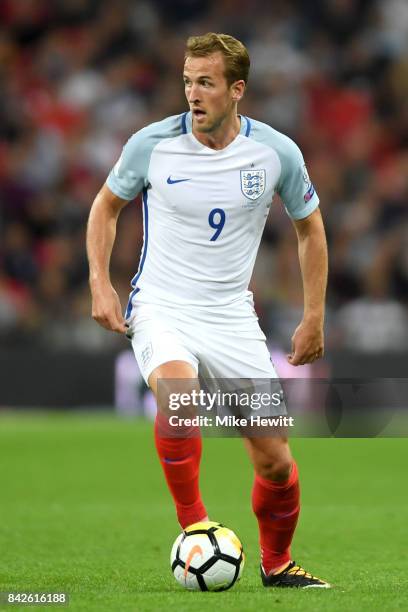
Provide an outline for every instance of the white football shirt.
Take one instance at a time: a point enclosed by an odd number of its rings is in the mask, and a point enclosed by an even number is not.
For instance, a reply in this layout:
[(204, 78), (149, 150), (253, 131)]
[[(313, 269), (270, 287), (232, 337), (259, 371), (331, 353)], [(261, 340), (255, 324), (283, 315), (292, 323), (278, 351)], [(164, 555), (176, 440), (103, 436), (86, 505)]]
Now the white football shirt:
[(133, 280), (126, 318), (130, 318), (135, 302), (167, 306), (220, 307), (239, 304), (251, 297), (248, 287), (265, 223), (274, 193), (279, 193), (291, 219), (304, 219), (319, 205), (319, 199), (309, 178), (301, 152), (292, 140), (263, 123), (241, 116), (241, 131), (228, 146), (221, 150), (214, 150), (200, 143), (193, 134), (191, 113), (183, 113), (152, 124), (135, 133), (129, 140), (106, 182), (113, 194), (130, 201), (143, 190), (144, 241), (138, 271)]

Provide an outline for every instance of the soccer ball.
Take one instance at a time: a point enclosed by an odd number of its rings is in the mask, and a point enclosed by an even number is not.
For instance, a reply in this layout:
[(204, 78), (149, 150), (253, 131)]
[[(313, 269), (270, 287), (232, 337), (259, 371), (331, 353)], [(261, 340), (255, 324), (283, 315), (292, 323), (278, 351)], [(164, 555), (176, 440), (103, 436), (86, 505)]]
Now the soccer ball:
[(233, 531), (216, 522), (198, 522), (189, 526), (178, 536), (173, 545), (170, 557), (171, 569), (178, 583), (189, 590), (214, 591), (221, 591), (231, 588), (241, 576), (244, 567), (245, 559), (242, 544)]

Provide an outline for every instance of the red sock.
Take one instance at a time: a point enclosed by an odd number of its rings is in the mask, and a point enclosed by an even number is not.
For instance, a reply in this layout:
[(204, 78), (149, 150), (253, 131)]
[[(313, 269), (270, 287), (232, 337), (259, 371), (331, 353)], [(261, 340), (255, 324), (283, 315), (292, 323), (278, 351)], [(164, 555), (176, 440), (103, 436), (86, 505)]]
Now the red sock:
[(252, 495), (252, 507), (258, 521), (260, 536), (261, 557), (264, 570), (267, 574), (290, 561), (290, 546), (296, 526), (300, 508), (300, 497), (297, 465), (293, 460), (293, 467), (288, 480), (280, 482), (267, 480), (256, 475)]
[(198, 430), (189, 432), (189, 437), (175, 437), (171, 438), (158, 436), (163, 431), (158, 425), (158, 418), (156, 418), (155, 427), (155, 444), (168, 486), (175, 502), (178, 520), (182, 528), (199, 521), (208, 515), (201, 498), (199, 487), (199, 470), (202, 447), (201, 435)]

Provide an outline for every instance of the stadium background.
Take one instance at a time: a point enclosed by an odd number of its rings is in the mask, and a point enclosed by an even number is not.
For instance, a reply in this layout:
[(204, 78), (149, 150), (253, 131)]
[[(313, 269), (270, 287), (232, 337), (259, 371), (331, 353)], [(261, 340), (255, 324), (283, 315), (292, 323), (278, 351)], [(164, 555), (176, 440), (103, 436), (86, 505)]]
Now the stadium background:
[[(184, 41), (189, 34), (224, 30), (242, 39), (249, 47), (252, 63), (249, 87), (240, 112), (257, 118), (290, 135), (301, 147), (320, 197), (330, 247), (330, 276), (326, 330), (328, 361), (332, 352), (349, 351), (361, 353), (367, 358), (393, 352), (398, 365), (407, 346), (408, 252), (408, 104), (408, 9), (405, 1), (332, 0), (309, 3), (298, 1), (223, 0), (127, 1), (59, 0), (55, 2), (26, 0), (21, 2), (3, 1), (0, 6), (0, 89), (2, 102), (0, 112), (0, 329), (3, 371), (10, 382), (15, 370), (28, 381), (34, 356), (46, 365), (49, 352), (55, 367), (56, 350), (61, 360), (77, 356), (65, 363), (95, 370), (93, 359), (128, 348), (123, 339), (98, 327), (91, 319), (84, 237), (89, 207), (129, 135), (146, 124), (185, 109), (181, 76)], [(293, 229), (281, 206), (276, 205), (269, 216), (252, 283), (261, 323), (273, 345), (289, 349), (290, 337), (301, 315), (302, 294)], [(112, 279), (125, 307), (131, 279), (137, 269), (142, 242), (141, 206), (138, 200), (123, 211), (112, 261)], [(389, 358), (381, 360), (377, 370), (389, 364)], [(1, 403), (13, 401), (9, 392)], [(100, 368), (112, 369), (110, 360)]]
[[(1, 0), (0, 5), (0, 321), (0, 590), (69, 591), (73, 610), (201, 611), (213, 609), (215, 600), (191, 596), (177, 587), (168, 569), (168, 554), (178, 528), (153, 449), (151, 423), (140, 419), (120, 419), (113, 413), (115, 372), (123, 357), (122, 388), (134, 387), (134, 365), (125, 340), (98, 327), (91, 319), (84, 237), (90, 205), (128, 136), (145, 124), (185, 109), (181, 73), (185, 37), (213, 30), (231, 33), (247, 43), (252, 61), (249, 88), (240, 112), (264, 121), (293, 137), (302, 149), (321, 200), (330, 248), (330, 277), (326, 328), (327, 354), (312, 375), (406, 376), (408, 257), (408, 6), (405, 0), (270, 0), (115, 0)], [(259, 585), (256, 525), (250, 509), (251, 470), (238, 440), (206, 440), (202, 484), (210, 515), (235, 529), (244, 542), (248, 563), (242, 582), (216, 602), (225, 610), (393, 611), (406, 609), (407, 548), (403, 544), (406, 533), (406, 440), (384, 439), (370, 440), (292, 440), (302, 477), (302, 514), (295, 540), (295, 558), (339, 588), (327, 593), (264, 593)], [(261, 321), (273, 348), (289, 350), (290, 337), (301, 315), (301, 293), (294, 230), (279, 205), (270, 213), (252, 284)], [(124, 306), (142, 247), (142, 220), (139, 200), (123, 211), (112, 261), (112, 279)], [(81, 406), (100, 410), (73, 412), (59, 409)], [(28, 412), (15, 408), (36, 407)]]

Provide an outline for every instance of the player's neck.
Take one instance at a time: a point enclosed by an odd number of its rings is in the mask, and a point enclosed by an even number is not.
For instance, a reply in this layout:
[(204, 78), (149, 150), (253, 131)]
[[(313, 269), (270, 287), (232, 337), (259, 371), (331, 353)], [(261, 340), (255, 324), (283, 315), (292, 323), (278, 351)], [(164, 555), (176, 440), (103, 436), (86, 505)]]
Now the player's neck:
[(239, 133), (241, 128), (241, 119), (236, 113), (229, 118), (226, 119), (218, 128), (211, 132), (204, 133), (195, 130), (193, 121), (192, 131), (195, 137), (200, 143), (212, 149), (219, 150), (226, 148), (236, 137)]

